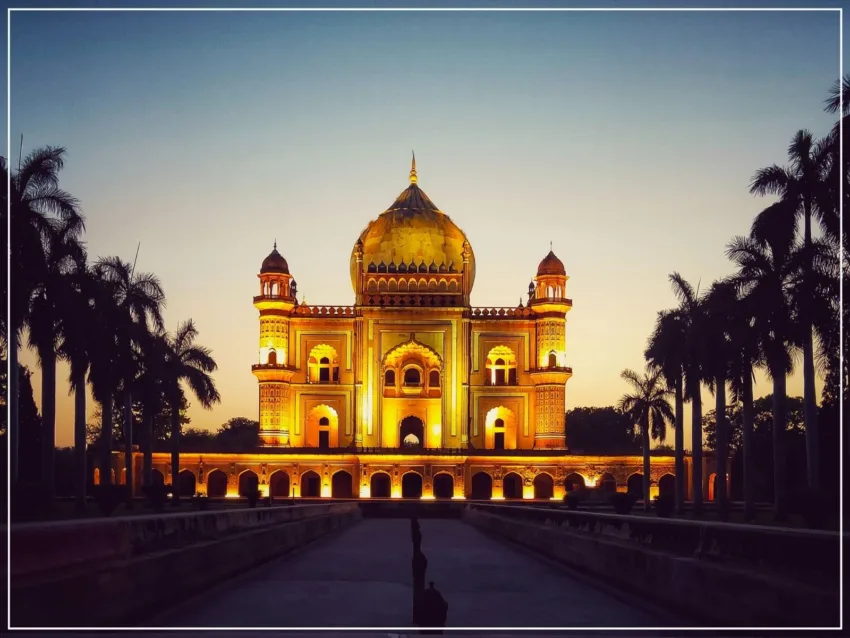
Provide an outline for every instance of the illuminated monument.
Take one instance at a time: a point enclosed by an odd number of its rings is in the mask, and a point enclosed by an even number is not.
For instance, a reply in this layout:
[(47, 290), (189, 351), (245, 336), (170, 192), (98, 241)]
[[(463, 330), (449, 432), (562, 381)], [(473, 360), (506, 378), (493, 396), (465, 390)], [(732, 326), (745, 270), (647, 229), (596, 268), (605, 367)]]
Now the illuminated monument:
[[(524, 498), (562, 498), (568, 484), (599, 485), (611, 490), (640, 489), (642, 460), (639, 456), (593, 457), (569, 454), (569, 428), (564, 428), (565, 386), (573, 372), (566, 364), (566, 315), (573, 303), (566, 296), (567, 277), (563, 263), (550, 251), (540, 263), (528, 289), (528, 302), (501, 308), (473, 308), (469, 301), (476, 273), (474, 252), (464, 232), (419, 189), (414, 159), (408, 188), (356, 238), (351, 256), (350, 272), (355, 294), (354, 306), (312, 306), (297, 300), (297, 285), (286, 259), (275, 248), (262, 263), (254, 304), (259, 312), (259, 353), (252, 371), (258, 380), (260, 435), (264, 448), (254, 453), (181, 453), (180, 484), (211, 496), (235, 496), (256, 484), (264, 494), (318, 497)], [(673, 487), (673, 458), (652, 457), (652, 493)], [(169, 455), (156, 453), (153, 465), (167, 483), (172, 481)]]

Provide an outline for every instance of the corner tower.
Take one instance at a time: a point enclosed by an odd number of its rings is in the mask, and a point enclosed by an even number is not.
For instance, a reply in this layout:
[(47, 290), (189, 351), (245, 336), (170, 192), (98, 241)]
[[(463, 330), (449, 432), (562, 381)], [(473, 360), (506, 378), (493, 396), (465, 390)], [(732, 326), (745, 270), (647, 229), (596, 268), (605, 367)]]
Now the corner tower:
[(566, 449), (564, 422), (565, 406), (565, 384), (572, 375), (572, 370), (566, 366), (566, 342), (565, 335), (566, 313), (572, 308), (572, 301), (566, 297), (566, 282), (568, 278), (562, 261), (551, 250), (540, 263), (534, 280), (529, 286), (529, 307), (535, 312), (536, 334), (536, 362), (531, 374), (535, 387), (537, 414), (535, 437), (535, 448)]
[(260, 280), (260, 295), (254, 297), (254, 305), (259, 311), (260, 326), (258, 363), (252, 366), (252, 371), (259, 383), (260, 439), (265, 446), (288, 446), (290, 433), (289, 414), (290, 382), (295, 371), (289, 364), (291, 357), (289, 345), (289, 323), (291, 313), (296, 304), (297, 285), (289, 272), (288, 263), (278, 251), (275, 243), (273, 250), (263, 262), (258, 276)]

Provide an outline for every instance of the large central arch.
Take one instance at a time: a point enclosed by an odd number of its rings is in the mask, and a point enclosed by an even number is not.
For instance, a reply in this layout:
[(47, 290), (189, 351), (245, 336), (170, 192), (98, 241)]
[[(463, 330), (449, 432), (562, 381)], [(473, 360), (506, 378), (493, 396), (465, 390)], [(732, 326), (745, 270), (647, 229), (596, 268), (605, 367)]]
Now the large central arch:
[(401, 421), (399, 435), (400, 447), (405, 448), (420, 448), (424, 447), (425, 427), (421, 418), (414, 416), (407, 416)]

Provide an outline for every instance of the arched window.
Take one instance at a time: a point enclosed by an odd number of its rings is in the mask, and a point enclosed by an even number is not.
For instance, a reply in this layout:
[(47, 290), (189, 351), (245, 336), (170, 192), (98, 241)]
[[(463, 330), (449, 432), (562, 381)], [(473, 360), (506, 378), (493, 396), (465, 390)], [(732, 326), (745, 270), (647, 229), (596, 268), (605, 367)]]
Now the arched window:
[(436, 388), (440, 386), (440, 372), (437, 370), (431, 370), (429, 374), (429, 386), (432, 388)]
[(500, 358), (495, 361), (495, 385), (506, 385), (506, 380), (505, 359)]
[(326, 417), (321, 417), (319, 420), (319, 426), (329, 426), (330, 424), (328, 417), (324, 416)]
[(311, 350), (308, 360), (308, 383), (327, 383), (339, 381), (339, 362), (335, 349), (327, 344), (315, 345)]
[(548, 356), (548, 366), (549, 368), (553, 368), (557, 367), (557, 358), (555, 352), (550, 352)]
[(268, 364), (271, 365), (277, 365), (277, 356), (276, 352), (273, 348), (269, 353), (268, 358)]
[(407, 368), (404, 373), (404, 386), (421, 386), (421, 379), (419, 370), (415, 368)]
[(395, 387), (395, 372), (392, 368), (385, 371), (384, 383), (385, 381), (385, 386), (390, 386)]
[(330, 360), (326, 357), (322, 357), (319, 362), (319, 383), (328, 383), (330, 380)]

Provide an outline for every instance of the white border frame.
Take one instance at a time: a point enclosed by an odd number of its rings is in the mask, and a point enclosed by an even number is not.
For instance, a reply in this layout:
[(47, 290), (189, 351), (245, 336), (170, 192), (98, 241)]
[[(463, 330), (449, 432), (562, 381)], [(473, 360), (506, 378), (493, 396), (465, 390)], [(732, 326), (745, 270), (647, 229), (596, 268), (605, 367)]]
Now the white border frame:
[[(12, 12), (503, 12), (709, 12), (837, 12), (839, 17), (839, 74), (838, 81), (839, 103), (839, 160), (843, 167), (843, 102), (842, 81), (844, 76), (843, 61), (843, 7), (681, 7), (479, 7), (384, 7), (369, 8), (359, 7), (292, 7), (288, 8), (226, 7), (204, 8), (169, 7), (106, 7), (36, 8), (8, 7), (7, 12), (7, 128), (6, 144), (8, 168), (7, 175), (7, 190), (11, 190), (11, 25)], [(418, 632), (429, 629), (439, 629), (445, 631), (491, 631), (495, 632), (568, 631), (744, 631), (748, 632), (765, 631), (838, 630), (843, 629), (843, 525), (843, 427), (839, 427), (839, 625), (835, 627), (525, 627), (446, 627), (434, 628), (412, 627), (396, 628), (374, 627), (149, 627), (13, 627), (11, 623), (11, 533), (7, 534), (7, 629), (18, 631), (288, 631), (331, 631)], [(11, 531), (11, 446), (7, 444), (7, 530)], [(843, 343), (843, 287), (839, 284), (839, 349)], [(839, 233), (843, 230), (843, 200), (844, 178), (839, 185)], [(10, 254), (7, 248), (7, 291), (11, 292)], [(844, 423), (843, 401), (839, 401), (839, 426)], [(839, 365), (843, 371), (845, 353), (840, 348)], [(11, 219), (7, 214), (8, 236), (11, 243)], [(11, 313), (11, 293), (7, 300), (7, 318)], [(843, 375), (839, 376), (839, 390), (843, 397)], [(844, 264), (840, 258), (840, 283), (843, 278)], [(7, 372), (11, 375), (11, 357), (7, 357)]]

